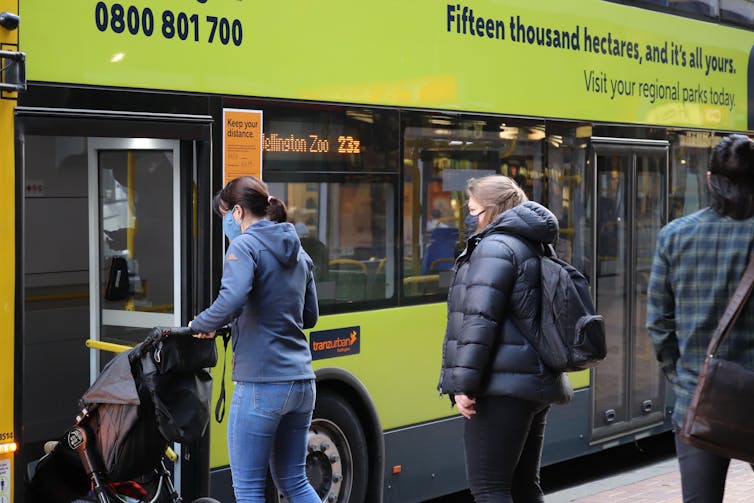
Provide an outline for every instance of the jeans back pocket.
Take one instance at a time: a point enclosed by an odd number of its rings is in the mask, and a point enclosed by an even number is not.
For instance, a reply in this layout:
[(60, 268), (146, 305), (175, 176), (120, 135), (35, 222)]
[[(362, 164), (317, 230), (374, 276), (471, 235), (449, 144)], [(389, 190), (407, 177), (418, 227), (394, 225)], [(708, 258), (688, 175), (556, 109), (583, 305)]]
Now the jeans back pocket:
[(254, 383), (254, 409), (256, 411), (268, 414), (279, 414), (283, 413), (288, 402), (293, 384), (292, 382), (280, 382), (276, 383)]

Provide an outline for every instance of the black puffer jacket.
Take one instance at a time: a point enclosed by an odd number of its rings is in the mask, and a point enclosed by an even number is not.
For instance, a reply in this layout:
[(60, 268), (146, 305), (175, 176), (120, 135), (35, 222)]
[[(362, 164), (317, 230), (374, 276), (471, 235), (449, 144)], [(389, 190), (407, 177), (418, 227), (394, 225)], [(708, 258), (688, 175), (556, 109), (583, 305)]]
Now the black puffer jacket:
[(541, 307), (540, 284), (540, 260), (533, 248), (514, 236), (525, 238), (531, 243), (554, 243), (558, 235), (558, 224), (554, 215), (542, 205), (529, 201), (504, 212), (491, 224), (468, 240), (467, 247), (456, 261), (454, 276), (449, 291), (447, 328), (444, 342), (442, 368), (439, 386), (440, 392), (452, 395), (462, 393), (472, 396), (491, 395), (504, 395), (545, 403), (567, 401), (567, 389), (564, 385), (563, 376), (544, 367), (536, 352), (525, 337), (538, 329)]

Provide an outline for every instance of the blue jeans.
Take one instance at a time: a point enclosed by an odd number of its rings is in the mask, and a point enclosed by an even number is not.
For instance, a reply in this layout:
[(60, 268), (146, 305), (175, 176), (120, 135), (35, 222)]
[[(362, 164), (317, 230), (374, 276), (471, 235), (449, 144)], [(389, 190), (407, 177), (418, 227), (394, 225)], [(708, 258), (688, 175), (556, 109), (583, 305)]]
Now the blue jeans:
[(229, 413), (228, 440), (231, 472), (236, 500), (240, 503), (263, 503), (268, 465), (276, 486), (291, 503), (322, 503), (320, 499), (307, 480), (305, 469), (308, 433), (315, 401), (316, 390), (314, 380), (267, 383), (236, 382)]

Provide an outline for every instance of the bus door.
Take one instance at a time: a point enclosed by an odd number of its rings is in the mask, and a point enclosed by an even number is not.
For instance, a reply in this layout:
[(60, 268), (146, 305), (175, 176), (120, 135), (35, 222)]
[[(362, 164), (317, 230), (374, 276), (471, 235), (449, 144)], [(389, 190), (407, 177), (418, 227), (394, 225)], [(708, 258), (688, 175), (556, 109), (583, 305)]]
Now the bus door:
[[(179, 142), (175, 140), (98, 138), (88, 140), (87, 156), (88, 172), (88, 230), (90, 338), (110, 342), (133, 345), (143, 339), (150, 328), (157, 326), (176, 326), (181, 324), (180, 221), (178, 186), (180, 159)], [(92, 349), (90, 356), (90, 380), (94, 380), (100, 371), (102, 354)]]
[(615, 436), (656, 426), (664, 421), (664, 382), (645, 327), (647, 299), (647, 288), (657, 233), (666, 221), (666, 190), (668, 163), (668, 143), (663, 141), (631, 141), (592, 137), (592, 160), (595, 167), (595, 203), (593, 208), (596, 236), (595, 270), (592, 285), (598, 312), (605, 317), (608, 349), (607, 359), (593, 371), (593, 421), (592, 441), (603, 441)]

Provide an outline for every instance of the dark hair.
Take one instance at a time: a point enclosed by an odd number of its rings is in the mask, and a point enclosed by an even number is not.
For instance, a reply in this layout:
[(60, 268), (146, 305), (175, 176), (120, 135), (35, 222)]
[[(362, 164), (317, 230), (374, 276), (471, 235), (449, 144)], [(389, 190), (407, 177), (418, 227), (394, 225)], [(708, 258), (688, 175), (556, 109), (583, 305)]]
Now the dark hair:
[(719, 214), (737, 219), (745, 219), (754, 215), (754, 141), (743, 135), (734, 134), (723, 138), (713, 151), (709, 165), (710, 178), (709, 185), (711, 200), (710, 204)]
[(283, 201), (270, 195), (266, 184), (254, 176), (241, 176), (230, 181), (213, 199), (213, 210), (219, 215), (237, 205), (250, 212), (256, 217), (263, 218), (280, 223), (287, 221), (287, 209)]

